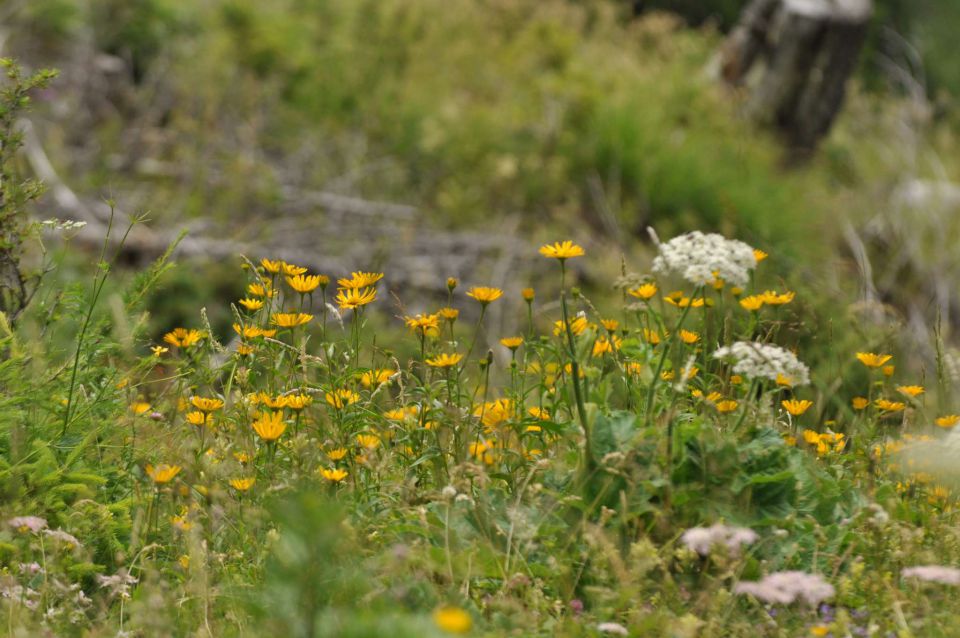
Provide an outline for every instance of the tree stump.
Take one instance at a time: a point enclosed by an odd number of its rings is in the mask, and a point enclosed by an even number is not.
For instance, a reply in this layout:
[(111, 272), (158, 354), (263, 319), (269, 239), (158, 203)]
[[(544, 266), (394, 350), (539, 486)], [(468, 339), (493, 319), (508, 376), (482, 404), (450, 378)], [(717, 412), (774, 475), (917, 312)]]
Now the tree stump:
[(730, 85), (747, 87), (749, 94), (747, 109), (751, 117), (778, 129), (792, 150), (808, 154), (829, 130), (842, 105), (847, 80), (853, 72), (866, 37), (872, 6), (872, 0), (752, 0), (743, 11), (739, 22), (726, 41), (720, 53), (720, 65), (723, 78)]

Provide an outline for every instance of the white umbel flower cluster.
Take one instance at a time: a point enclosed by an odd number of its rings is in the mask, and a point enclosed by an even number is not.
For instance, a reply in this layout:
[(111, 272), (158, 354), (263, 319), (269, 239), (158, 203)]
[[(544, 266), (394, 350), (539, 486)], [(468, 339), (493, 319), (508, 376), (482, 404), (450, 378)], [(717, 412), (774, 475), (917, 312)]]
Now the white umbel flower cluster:
[(739, 341), (730, 346), (720, 348), (713, 353), (713, 357), (719, 359), (728, 359), (733, 361), (733, 372), (751, 379), (767, 379), (774, 381), (784, 378), (793, 386), (809, 385), (809, 369), (793, 353), (778, 346), (754, 342)]
[(653, 261), (653, 271), (662, 274), (677, 272), (691, 283), (698, 285), (707, 285), (712, 283), (718, 278), (735, 286), (744, 286), (749, 280), (749, 271), (757, 267), (753, 248), (741, 241), (728, 239), (718, 234), (704, 234), (698, 230), (676, 237), (665, 243), (659, 245), (660, 254)]
[(759, 600), (769, 603), (789, 604), (800, 599), (812, 605), (816, 605), (823, 601), (831, 599), (835, 594), (834, 587), (817, 574), (810, 574), (798, 571), (786, 571), (771, 573), (758, 582), (741, 581), (734, 588), (734, 593), (751, 595)]

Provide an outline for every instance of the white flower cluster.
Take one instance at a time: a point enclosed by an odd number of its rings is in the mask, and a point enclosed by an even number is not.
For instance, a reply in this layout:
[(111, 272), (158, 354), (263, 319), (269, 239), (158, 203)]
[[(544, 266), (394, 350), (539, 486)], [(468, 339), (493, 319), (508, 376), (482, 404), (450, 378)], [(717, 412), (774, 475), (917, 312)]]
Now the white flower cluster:
[(41, 221), (41, 225), (46, 228), (53, 231), (67, 231), (78, 230), (86, 226), (88, 222), (82, 221), (51, 219)]
[(686, 530), (680, 540), (691, 550), (703, 556), (709, 555), (712, 548), (717, 545), (725, 545), (732, 554), (738, 553), (742, 546), (751, 544), (759, 538), (756, 532), (748, 528), (728, 526), (718, 523), (708, 527), (697, 527)]
[(712, 283), (718, 278), (735, 286), (743, 286), (748, 282), (750, 270), (754, 269), (757, 263), (752, 247), (738, 240), (729, 240), (718, 234), (705, 234), (697, 230), (674, 238), (667, 242), (659, 245), (660, 254), (653, 261), (653, 271), (659, 273), (677, 272), (691, 283), (698, 285), (707, 285)]
[(835, 588), (824, 580), (822, 576), (798, 571), (785, 571), (770, 574), (759, 581), (755, 582), (742, 581), (735, 586), (735, 593), (752, 595), (759, 600), (769, 603), (789, 604), (801, 598), (813, 606), (831, 598), (835, 595)]
[(925, 581), (949, 585), (960, 585), (960, 569), (945, 566), (933, 565), (917, 566), (906, 568), (902, 572), (903, 578), (914, 578)]
[(755, 342), (749, 342), (739, 341), (730, 346), (720, 348), (713, 353), (713, 357), (719, 359), (730, 359), (734, 361), (733, 372), (752, 379), (761, 378), (777, 381), (779, 377), (784, 377), (793, 387), (809, 384), (809, 370), (806, 365), (799, 361), (794, 353), (777, 346)]

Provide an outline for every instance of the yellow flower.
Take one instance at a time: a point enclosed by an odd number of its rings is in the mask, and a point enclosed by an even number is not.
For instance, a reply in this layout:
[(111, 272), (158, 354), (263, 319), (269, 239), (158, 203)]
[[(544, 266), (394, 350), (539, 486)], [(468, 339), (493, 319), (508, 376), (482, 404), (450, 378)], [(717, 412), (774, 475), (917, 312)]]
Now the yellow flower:
[(644, 340), (648, 342), (649, 344), (654, 345), (661, 343), (661, 337), (659, 333), (655, 331), (651, 330), (647, 328), (643, 328), (642, 332)]
[(246, 452), (238, 451), (233, 453), (234, 458), (241, 464), (245, 465), (252, 460), (252, 456)]
[(360, 400), (360, 396), (355, 392), (345, 388), (343, 389), (337, 389), (332, 392), (325, 393), (325, 399), (328, 404), (337, 409), (341, 409), (349, 405), (356, 403)]
[(380, 438), (375, 435), (367, 434), (359, 434), (355, 437), (359, 446), (368, 449), (374, 449), (378, 447), (381, 442)]
[(675, 373), (671, 370), (665, 370), (661, 372), (661, 378), (666, 381), (672, 381), (675, 377)]
[(256, 480), (254, 477), (247, 477), (243, 478), (229, 479), (229, 484), (235, 489), (240, 492), (245, 492), (251, 489)]
[(336, 301), (341, 309), (348, 310), (364, 306), (376, 300), (376, 288), (342, 288), (337, 291)]
[(788, 434), (783, 434), (783, 440), (786, 446), (795, 447), (797, 443), (796, 437)]
[(875, 401), (875, 405), (882, 410), (889, 412), (898, 412), (905, 409), (905, 403), (901, 402), (890, 401), (882, 398)]
[(494, 455), (490, 452), (493, 448), (493, 445), (480, 441), (482, 442), (474, 442), (469, 445), (468, 449), (470, 456), (482, 461), (486, 464), (489, 465), (493, 464), (495, 460)]
[(533, 288), (527, 288), (521, 289), (521, 296), (525, 301), (530, 302), (534, 300), (535, 296), (535, 292)]
[(459, 280), (454, 277), (448, 277), (446, 281), (446, 285), (449, 292), (453, 292), (459, 284)]
[(892, 355), (886, 354), (881, 354), (858, 352), (855, 357), (864, 365), (871, 368), (879, 368), (892, 358)]
[(361, 383), (364, 387), (369, 388), (387, 383), (396, 372), (395, 370), (389, 369), (377, 369), (363, 372), (360, 377)]
[(350, 278), (338, 279), (338, 284), (341, 288), (350, 289), (358, 289), (371, 287), (384, 277), (384, 273), (362, 272), (352, 272)]
[(960, 415), (952, 414), (936, 418), (935, 421), (936, 425), (942, 428), (951, 428), (955, 426), (960, 420)]
[(604, 328), (610, 332), (616, 331), (619, 327), (619, 321), (614, 319), (601, 319), (601, 324)]
[(410, 406), (406, 408), (402, 407), (387, 411), (384, 413), (384, 417), (389, 420), (399, 421), (403, 421), (409, 416), (416, 416), (419, 411), (416, 406)]
[(306, 324), (313, 319), (313, 315), (305, 313), (274, 313), (271, 318), (271, 322), (275, 325), (285, 328), (291, 328)]
[(643, 367), (641, 363), (637, 362), (629, 362), (625, 364), (624, 368), (627, 373), (631, 375), (638, 376), (641, 374)]
[(795, 296), (795, 292), (786, 292), (779, 295), (777, 292), (768, 290), (763, 293), (762, 297), (764, 302), (769, 305), (784, 305), (792, 302)]
[(178, 516), (171, 516), (170, 521), (172, 525), (181, 531), (185, 532), (191, 529), (193, 525), (192, 523), (188, 521), (186, 515), (180, 515)]
[(457, 319), (459, 315), (459, 310), (449, 307), (444, 307), (439, 309), (437, 314), (441, 317), (449, 321), (453, 321)]
[(175, 347), (182, 348), (186, 348), (196, 344), (199, 340), (203, 338), (203, 333), (195, 329), (175, 328), (174, 330), (165, 334), (163, 338), (165, 342)]
[(562, 260), (575, 257), (583, 256), (585, 253), (583, 248), (575, 244), (571, 241), (567, 240), (562, 242), (556, 242), (551, 245), (543, 245), (539, 250), (540, 254), (546, 257)]
[(700, 335), (698, 333), (684, 329), (681, 329), (678, 333), (679, 338), (686, 344), (694, 344), (700, 339)]
[(273, 336), (276, 331), (266, 331), (256, 326), (248, 325), (243, 325), (235, 323), (232, 326), (235, 332), (244, 339), (253, 339), (262, 336)]
[[(590, 324), (585, 317), (579, 316), (570, 322), (570, 329), (573, 335), (578, 336), (584, 332)], [(553, 334), (556, 336), (564, 335), (566, 326), (562, 320), (554, 321), (554, 327)]]
[(261, 258), (261, 264), (266, 271), (272, 274), (275, 274), (279, 273), (283, 262), (279, 260), (270, 260), (266, 258)]
[(418, 314), (413, 317), (408, 316), (404, 317), (405, 325), (416, 333), (423, 336), (437, 336), (439, 333), (439, 314)]
[(793, 380), (786, 376), (781, 373), (778, 373), (775, 380), (776, 385), (786, 387), (793, 387)]
[(325, 452), (326, 456), (332, 461), (337, 461), (341, 460), (346, 457), (348, 450), (345, 448), (342, 447), (338, 448), (332, 449)]
[(719, 401), (714, 404), (718, 412), (723, 413), (728, 413), (733, 411), (737, 408), (738, 404), (737, 400), (728, 399), (726, 400)]
[(281, 267), (282, 273), (288, 277), (298, 276), (306, 273), (308, 269), (305, 267), (297, 266), (286, 262), (282, 262)]
[(290, 277), (286, 277), (286, 281), (289, 286), (298, 293), (305, 294), (310, 293), (322, 284), (328, 283), (329, 279), (320, 275), (301, 275), (303, 274)]
[(131, 404), (130, 408), (134, 413), (136, 415), (141, 415), (149, 411), (151, 407), (149, 403), (140, 401)]
[(638, 287), (627, 291), (632, 296), (644, 300), (648, 300), (658, 293), (658, 286), (654, 283), (644, 283)]
[(800, 416), (806, 412), (813, 404), (813, 402), (808, 400), (799, 400), (793, 399), (791, 400), (784, 400), (780, 403), (788, 413), (794, 416)]
[(197, 426), (207, 426), (211, 425), (213, 416), (212, 414), (199, 411), (191, 411), (186, 414), (186, 419), (188, 423)]
[(733, 296), (738, 297), (743, 293), (743, 289), (740, 287), (734, 286), (729, 289), (731, 293)]
[(925, 390), (922, 386), (916, 385), (902, 385), (897, 387), (897, 390), (901, 393), (907, 395), (911, 397), (915, 397), (925, 392)]
[(480, 302), (484, 306), (500, 298), (503, 293), (501, 289), (492, 287), (472, 287), (466, 294)]
[(176, 465), (160, 464), (156, 466), (147, 464), (145, 470), (148, 476), (157, 484), (164, 484), (169, 482), (182, 470), (181, 466)]
[(745, 309), (749, 311), (758, 311), (764, 304), (765, 300), (762, 295), (750, 295), (739, 300), (739, 304)]
[(239, 304), (246, 308), (248, 310), (255, 311), (261, 309), (265, 303), (263, 299), (251, 298), (244, 298), (239, 300)]
[(437, 627), (446, 632), (456, 634), (466, 634), (472, 629), (472, 619), (470, 615), (462, 609), (457, 607), (446, 606), (436, 609), (433, 613), (433, 620)]
[(445, 368), (456, 366), (462, 359), (464, 355), (457, 353), (451, 354), (443, 353), (435, 357), (426, 359), (426, 364), (432, 367)]
[(294, 411), (301, 410), (312, 404), (313, 399), (310, 395), (302, 394), (292, 394), (283, 397), (283, 403), (285, 407)]
[(248, 293), (256, 297), (272, 297), (276, 296), (277, 292), (276, 290), (272, 289), (269, 283), (254, 283), (248, 285), (247, 289)]
[(893, 376), (895, 369), (895, 365), (887, 365), (882, 367), (882, 372), (884, 376), (889, 377)]
[(529, 415), (536, 419), (543, 420), (549, 420), (550, 416), (549, 411), (543, 408), (537, 407), (532, 407), (527, 410)]
[(259, 418), (254, 421), (252, 426), (256, 433), (265, 441), (269, 442), (276, 441), (284, 432), (287, 426), (283, 419), (283, 412), (265, 412), (260, 414)]
[(731, 375), (730, 380), (731, 385), (738, 385), (742, 383), (743, 379), (741, 375), (733, 374), (735, 375)]
[(813, 445), (817, 445), (820, 440), (820, 434), (814, 431), (806, 428), (803, 432), (803, 437), (806, 443)]
[(866, 408), (869, 404), (869, 400), (864, 397), (854, 397), (851, 401), (852, 407), (856, 410), (862, 410)]
[(169, 352), (169, 349), (159, 345), (151, 346), (151, 350), (154, 356), (159, 357), (168, 352)]
[(758, 263), (764, 260), (768, 257), (768, 253), (767, 253), (762, 250), (758, 249), (754, 249), (753, 252), (755, 259)]
[(515, 337), (508, 337), (500, 339), (500, 344), (514, 352), (518, 348), (523, 344), (523, 337), (517, 336)]
[(343, 481), (348, 475), (348, 471), (337, 468), (333, 469), (321, 468), (319, 471), (322, 476), (329, 481), (336, 483)]
[(207, 398), (196, 396), (191, 396), (190, 401), (193, 406), (199, 410), (206, 412), (211, 412), (219, 409), (224, 406), (223, 400), (216, 398)]
[(810, 630), (811, 635), (815, 637), (820, 638), (827, 636), (830, 632), (830, 626), (823, 624), (818, 624), (811, 627)]

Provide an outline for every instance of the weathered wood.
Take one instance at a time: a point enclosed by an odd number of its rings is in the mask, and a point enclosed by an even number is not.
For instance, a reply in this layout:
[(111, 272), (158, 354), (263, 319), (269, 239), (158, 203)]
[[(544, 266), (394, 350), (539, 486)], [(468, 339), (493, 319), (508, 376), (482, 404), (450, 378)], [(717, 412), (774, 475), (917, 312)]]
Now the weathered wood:
[(726, 41), (720, 53), (720, 66), (723, 79), (732, 86), (748, 86), (749, 95), (747, 109), (750, 116), (779, 130), (790, 147), (799, 152), (809, 152), (828, 131), (842, 106), (846, 83), (854, 70), (865, 39), (872, 8), (871, 0), (753, 0), (744, 11), (740, 22)]

